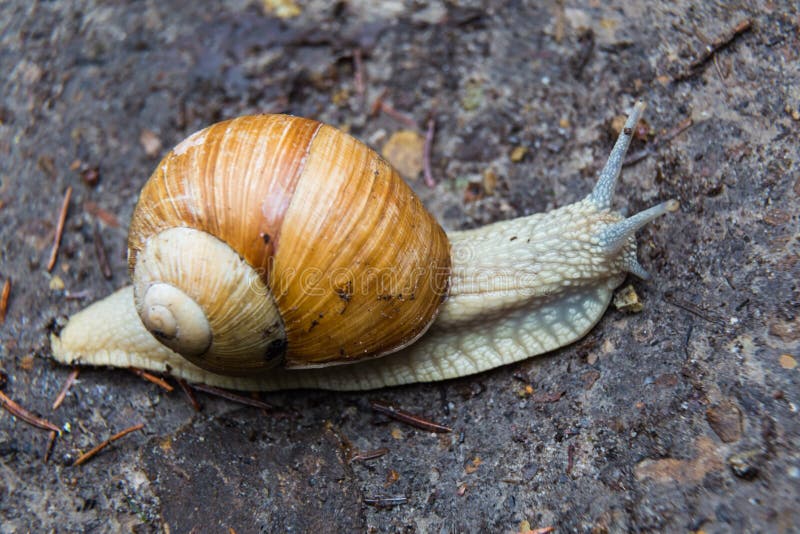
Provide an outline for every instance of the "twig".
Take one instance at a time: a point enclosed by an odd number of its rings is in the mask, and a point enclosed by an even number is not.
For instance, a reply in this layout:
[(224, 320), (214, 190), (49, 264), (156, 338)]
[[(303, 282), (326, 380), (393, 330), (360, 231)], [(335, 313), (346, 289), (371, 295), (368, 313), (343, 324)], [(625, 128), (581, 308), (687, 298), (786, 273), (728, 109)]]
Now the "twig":
[(385, 102), (385, 98), (388, 93), (388, 89), (386, 89), (378, 96), (371, 109), (371, 115), (375, 115), (378, 111), (382, 112), (412, 129), (416, 130), (418, 127), (414, 119), (402, 113), (389, 104)]
[(91, 290), (85, 289), (85, 290), (74, 292), (66, 291), (64, 294), (64, 299), (69, 301), (70, 300), (83, 300), (92, 297), (92, 294)]
[(7, 278), (4, 283), (2, 291), (0, 295), (0, 325), (4, 324), (6, 316), (11, 287), (11, 279)]
[(364, 497), (363, 502), (368, 505), (380, 508), (388, 507), (392, 507), (398, 505), (405, 504), (407, 501), (407, 497), (403, 496), (377, 496), (373, 497)]
[(567, 448), (567, 459), (566, 474), (570, 475), (574, 465), (575, 449), (575, 444), (570, 443)]
[(435, 127), (435, 119), (431, 116), (427, 122), (427, 128), (424, 146), (423, 157), (424, 179), (427, 186), (431, 188), (435, 187), (436, 183), (433, 177), (431, 167), (431, 153)]
[(558, 401), (565, 393), (564, 389), (560, 391), (552, 392), (538, 392), (533, 394), (530, 398), (533, 402), (538, 403), (553, 403)]
[(420, 429), (432, 432), (441, 433), (447, 433), (452, 432), (451, 428), (425, 419), (413, 414), (378, 401), (371, 401), (371, 405), (374, 410), (387, 416)]
[(719, 64), (719, 57), (715, 55), (713, 59), (713, 63), (717, 72), (717, 73), (720, 78), (720, 80), (725, 87), (727, 92), (727, 87), (728, 85), (726, 79), (727, 78), (723, 75), (722, 70)]
[(664, 300), (669, 303), (686, 311), (704, 320), (724, 327), (726, 325), (725, 321), (720, 318), (714, 316), (706, 310), (692, 303), (674, 297), (666, 296), (665, 295)]
[(349, 459), (349, 463), (360, 461), (365, 461), (369, 460), (376, 459), (385, 455), (389, 452), (389, 448), (380, 448), (371, 451), (361, 452), (357, 452), (352, 455)]
[(384, 98), (385, 98), (388, 93), (388, 89), (384, 88), (382, 92), (378, 96), (373, 103), (370, 110), (369, 116), (374, 117), (381, 111)]
[(663, 146), (693, 125), (693, 118), (687, 117), (670, 130), (658, 138), (654, 140), (650, 147), (631, 154), (624, 160), (623, 167), (632, 165), (654, 154)]
[(188, 399), (194, 410), (194, 411), (198, 412), (202, 409), (200, 405), (196, 398), (192, 389), (186, 381), (180, 378), (174, 377), (177, 382)]
[(47, 267), (47, 271), (51, 272), (56, 262), (65, 222), (69, 206), (69, 202), (72, 194), (72, 188), (70, 185), (66, 191), (62, 204), (55, 235), (53, 245)]
[(675, 82), (687, 79), (693, 76), (699, 68), (709, 61), (715, 54), (732, 43), (735, 38), (748, 31), (752, 28), (752, 20), (748, 18), (741, 21), (735, 26), (710, 43), (706, 45), (701, 55), (691, 62), (688, 67), (674, 77)]
[(86, 201), (83, 205), (84, 211), (97, 218), (109, 227), (118, 228), (120, 225), (119, 221), (115, 215), (102, 208), (94, 202), (90, 201)]
[(38, 428), (53, 431), (60, 433), (60, 429), (52, 423), (36, 415), (22, 407), (0, 391), (0, 405), (14, 416)]
[(190, 386), (196, 390), (198, 390), (235, 402), (246, 405), (264, 409), (271, 410), (272, 406), (262, 401), (242, 396), (227, 390), (199, 383), (195, 383)]
[(105, 250), (104, 244), (97, 223), (95, 223), (93, 235), (94, 239), (94, 247), (102, 275), (109, 281), (112, 277), (112, 272)]
[(43, 460), (44, 464), (48, 462), (51, 454), (54, 447), (55, 441), (58, 434), (56, 431), (50, 431), (49, 437)]
[(357, 94), (363, 100), (365, 93), (365, 73), (363, 63), (363, 53), (361, 48), (355, 48), (353, 52), (354, 74), (354, 83)]
[(141, 378), (150, 382), (157, 385), (163, 389), (168, 392), (172, 392), (175, 389), (170, 384), (161, 378), (151, 374), (143, 370), (138, 368), (130, 367), (129, 370)]
[(54, 410), (58, 409), (63, 402), (70, 388), (76, 379), (79, 373), (79, 369), (76, 367), (71, 371), (66, 380), (61, 390), (53, 403), (52, 408)]
[(144, 423), (140, 423), (124, 430), (118, 433), (96, 446), (86, 453), (80, 456), (72, 465), (77, 466), (81, 465), (90, 459), (113, 442), (123, 437), (132, 432), (140, 430), (144, 427)]

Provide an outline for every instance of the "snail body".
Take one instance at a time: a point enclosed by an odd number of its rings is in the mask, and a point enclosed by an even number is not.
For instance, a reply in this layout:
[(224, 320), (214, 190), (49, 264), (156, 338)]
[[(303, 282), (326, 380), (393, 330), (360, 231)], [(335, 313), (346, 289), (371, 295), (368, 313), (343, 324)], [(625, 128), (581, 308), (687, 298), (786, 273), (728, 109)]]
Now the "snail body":
[(579, 339), (593, 327), (607, 307), (613, 291), (628, 273), (648, 277), (636, 259), (635, 230), (678, 205), (668, 201), (626, 219), (611, 208), (611, 200), (632, 130), (645, 106), (636, 104), (592, 193), (586, 199), (550, 212), (504, 221), (473, 230), (446, 233), (392, 168), (378, 154), (348, 135), (315, 121), (280, 115), (245, 116), (214, 125), (192, 135), (166, 155), (142, 190), (129, 230), (128, 257), (133, 283), (73, 316), (63, 330), (51, 338), (54, 358), (65, 363), (136, 367), (168, 372), (188, 380), (237, 389), (264, 390), (289, 388), (362, 389), (451, 378), (481, 371), (547, 352)]

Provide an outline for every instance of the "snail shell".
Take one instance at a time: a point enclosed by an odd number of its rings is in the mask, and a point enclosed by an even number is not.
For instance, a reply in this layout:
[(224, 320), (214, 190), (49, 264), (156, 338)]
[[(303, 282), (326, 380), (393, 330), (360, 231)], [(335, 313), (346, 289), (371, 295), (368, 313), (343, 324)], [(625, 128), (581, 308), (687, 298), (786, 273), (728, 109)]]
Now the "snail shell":
[[(133, 215), (128, 240), (129, 266), (134, 282), (135, 303), (146, 327), (168, 346), (202, 368), (235, 376), (263, 371), (282, 361), (286, 367), (304, 367), (369, 358), (393, 352), (416, 340), (432, 323), (446, 290), (450, 264), (449, 244), (445, 233), (408, 186), (382, 157), (354, 138), (317, 121), (277, 114), (239, 117), (201, 130), (178, 145), (163, 159), (143, 189)], [(219, 268), (222, 257), (230, 266)]]
[(379, 155), (347, 134), (312, 120), (279, 115), (246, 116), (214, 125), (189, 136), (164, 158), (142, 190), (129, 230), (128, 253), (133, 284), (74, 316), (60, 334), (51, 338), (55, 358), (64, 362), (143, 367), (210, 384), (241, 389), (308, 387), (362, 389), (466, 375), (549, 351), (581, 338), (601, 318), (613, 291), (629, 272), (645, 278), (649, 276), (636, 260), (635, 230), (678, 206), (671, 200), (626, 218), (611, 209), (611, 201), (632, 130), (645, 106), (636, 104), (592, 193), (584, 200), (547, 213), (518, 218), (469, 231), (445, 233), (395, 171)]

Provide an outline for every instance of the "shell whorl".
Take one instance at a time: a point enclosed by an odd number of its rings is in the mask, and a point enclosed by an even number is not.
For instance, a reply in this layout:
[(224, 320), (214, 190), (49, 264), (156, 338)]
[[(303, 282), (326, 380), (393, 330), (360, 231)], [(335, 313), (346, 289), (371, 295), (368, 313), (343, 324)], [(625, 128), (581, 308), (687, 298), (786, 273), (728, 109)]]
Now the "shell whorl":
[(201, 367), (216, 373), (239, 376), (265, 371), (273, 367), (283, 359), (286, 345), (286, 336), (279, 311), (266, 286), (257, 273), (230, 247), (208, 233), (184, 227), (177, 227), (162, 231), (148, 239), (139, 254), (133, 276), (135, 306), (144, 325), (159, 341)]

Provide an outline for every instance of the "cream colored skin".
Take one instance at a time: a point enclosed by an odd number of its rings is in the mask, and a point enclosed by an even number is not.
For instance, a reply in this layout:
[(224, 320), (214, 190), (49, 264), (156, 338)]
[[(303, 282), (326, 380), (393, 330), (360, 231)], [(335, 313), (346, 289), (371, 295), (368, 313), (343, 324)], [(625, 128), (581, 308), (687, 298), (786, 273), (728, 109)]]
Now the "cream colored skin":
[[(133, 287), (126, 287), (72, 317), (60, 334), (51, 338), (55, 358), (63, 363), (136, 367), (173, 374), (189, 381), (242, 390), (270, 390), (296, 388), (355, 390), (441, 380), (472, 374), (547, 352), (581, 339), (598, 321), (607, 307), (614, 289), (622, 282), (628, 272), (647, 279), (648, 275), (636, 260), (635, 231), (660, 215), (678, 208), (676, 201), (666, 202), (626, 219), (611, 208), (611, 200), (632, 130), (645, 106), (636, 104), (592, 193), (584, 200), (550, 212), (492, 224), (478, 229), (447, 234), (452, 244), (453, 263), (449, 293), (430, 329), (416, 342), (391, 355), (352, 364), (302, 370), (273, 369), (263, 376), (222, 376), (197, 367), (162, 344), (144, 327), (134, 306)], [(260, 312), (272, 317), (270, 310)]]

